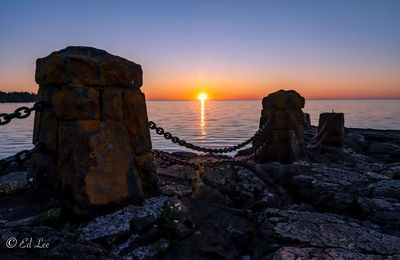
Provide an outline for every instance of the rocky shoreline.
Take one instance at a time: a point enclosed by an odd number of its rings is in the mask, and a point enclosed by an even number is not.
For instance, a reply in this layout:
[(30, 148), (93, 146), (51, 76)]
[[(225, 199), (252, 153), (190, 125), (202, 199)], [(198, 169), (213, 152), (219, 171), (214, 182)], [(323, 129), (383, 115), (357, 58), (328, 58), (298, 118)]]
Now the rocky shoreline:
[[(400, 259), (400, 131), (347, 128), (345, 138), (345, 146), (341, 148), (322, 146), (314, 150), (307, 150), (305, 159), (288, 165), (277, 163), (238, 165), (225, 165), (197, 170), (188, 166), (176, 165), (156, 159), (159, 196), (148, 198), (145, 205), (128, 207), (97, 218), (85, 221), (72, 220), (64, 215), (57, 200), (38, 198), (29, 187), (25, 167), (8, 169), (0, 174), (0, 259), (30, 259), (34, 258), (81, 259), (272, 259)], [(180, 158), (197, 162), (214, 159), (212, 155), (201, 156), (191, 153), (181, 152), (173, 154)], [(305, 144), (315, 136), (316, 127), (305, 130)], [(32, 238), (31, 248), (20, 248), (24, 238)], [(38, 244), (49, 248), (33, 248)]]

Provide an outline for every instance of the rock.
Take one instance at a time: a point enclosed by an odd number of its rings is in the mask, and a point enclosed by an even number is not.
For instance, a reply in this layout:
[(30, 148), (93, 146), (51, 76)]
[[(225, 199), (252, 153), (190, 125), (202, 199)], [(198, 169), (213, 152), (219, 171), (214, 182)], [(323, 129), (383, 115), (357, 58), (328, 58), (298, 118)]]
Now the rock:
[(360, 214), (362, 219), (368, 220), (381, 226), (381, 230), (382, 232), (397, 236), (400, 236), (400, 230), (397, 229), (400, 225), (400, 204), (398, 200), (386, 198), (371, 198), (359, 197), (355, 206), (360, 209)]
[(345, 146), (351, 148), (358, 153), (364, 154), (365, 149), (367, 149), (366, 141), (364, 137), (360, 132), (349, 129), (345, 135), (344, 140), (344, 142)]
[(158, 179), (158, 183), (159, 189), (162, 194), (171, 196), (172, 195), (183, 196), (191, 194), (192, 190), (193, 183), (198, 177), (196, 171), (191, 167), (179, 165), (171, 165), (164, 168), (159, 167), (157, 170)]
[[(112, 256), (107, 251), (97, 244), (92, 242), (84, 241), (80, 240), (76, 234), (56, 231), (52, 228), (45, 226), (23, 227), (15, 227), (4, 229), (0, 232), (0, 238), (1, 242), (0, 247), (0, 255), (6, 259), (26, 259), (22, 257), (37, 258), (43, 258), (44, 255), (49, 258), (54, 259), (83, 259), (104, 259)], [(11, 249), (6, 247), (5, 241), (10, 238), (15, 238), (19, 245)], [(28, 243), (32, 237), (32, 242), (29, 249)], [(35, 248), (35, 246), (40, 245), (43, 249)]]
[(254, 152), (255, 154), (255, 150), (254, 147), (250, 147), (250, 148), (240, 150), (236, 153), (234, 157), (244, 156), (248, 156), (253, 154)]
[(311, 127), (311, 123), (310, 114), (308, 113), (304, 113), (304, 129), (310, 129)]
[(326, 124), (326, 137), (322, 143), (323, 145), (332, 146), (342, 147), (344, 144), (344, 137), (345, 133), (344, 128), (344, 114), (342, 113), (335, 113), (331, 112), (333, 113), (321, 113), (320, 115), (318, 128), (318, 132), (320, 132), (325, 124)]
[(130, 238), (124, 243), (120, 245), (114, 250), (113, 251), (115, 254), (120, 256), (125, 257), (132, 254), (132, 252), (137, 251), (142, 251), (138, 248), (151, 247), (153, 247), (150, 245), (157, 242), (162, 238), (162, 234), (159, 228), (155, 225), (145, 232), (141, 233), (136, 233), (132, 234)]
[(73, 260), (90, 259), (96, 260), (97, 259), (120, 259), (108, 253), (105, 249), (98, 245), (94, 243), (84, 241), (79, 243), (75, 242), (65, 242), (51, 249), (47, 256), (56, 259), (69, 259)]
[(371, 154), (387, 154), (391, 156), (398, 157), (400, 157), (400, 146), (392, 143), (383, 143), (377, 142), (371, 144), (368, 151)]
[(241, 208), (250, 208), (254, 209), (262, 207), (278, 207), (284, 205), (288, 202), (288, 195), (286, 191), (279, 186), (275, 184), (266, 176), (259, 177), (257, 173), (248, 169), (239, 166), (231, 167), (227, 166), (225, 167), (210, 169), (202, 175), (202, 179), (205, 185), (210, 187), (213, 190), (218, 190), (220, 194), (224, 197), (225, 203), (234, 207)]
[(351, 148), (328, 146), (321, 146), (317, 152), (311, 149), (307, 149), (306, 154), (307, 161), (314, 163), (323, 163), (324, 165), (328, 165), (332, 167), (350, 170), (355, 170), (368, 168), (368, 157), (364, 155), (354, 152)]
[(259, 166), (264, 169), (264, 173), (271, 177), (279, 184), (286, 188), (296, 200), (310, 204), (318, 211), (329, 212), (346, 215), (363, 220), (367, 220), (379, 225), (383, 228), (382, 232), (390, 234), (398, 234), (400, 233), (396, 226), (400, 226), (399, 204), (400, 200), (400, 182), (384, 176), (370, 172), (362, 174), (355, 172), (333, 168), (325, 167), (319, 164), (295, 164), (288, 166), (271, 165), (267, 164)]
[(372, 183), (364, 187), (360, 187), (360, 191), (359, 194), (366, 197), (383, 198), (391, 198), (396, 200), (400, 202), (400, 180), (396, 180), (386, 179), (385, 177), (385, 179), (378, 181)]
[[(258, 248), (256, 257), (263, 254), (268, 250), (273, 250), (277, 243), (296, 245), (298, 245), (298, 249), (281, 248), (273, 254), (278, 260), (281, 255), (283, 259), (291, 259), (291, 254), (297, 252), (301, 255), (314, 255), (318, 258), (322, 258), (330, 256), (357, 256), (370, 255), (387, 256), (400, 255), (400, 238), (380, 233), (362, 226), (358, 223), (348, 218), (333, 214), (325, 214), (309, 212), (301, 212), (288, 210), (272, 209), (266, 209), (257, 216), (257, 222), (259, 226), (259, 232), (264, 239), (273, 240), (269, 244), (264, 244), (264, 248)], [(312, 248), (324, 249), (323, 251), (315, 250)]]
[(373, 181), (372, 179), (349, 171), (326, 167), (320, 164), (301, 164), (297, 163), (292, 165), (284, 166), (275, 165), (272, 169), (270, 165), (260, 165), (261, 169), (269, 176), (289, 191), (293, 197), (300, 201), (310, 204), (320, 210), (326, 210), (332, 212), (342, 212), (350, 210), (352, 203), (355, 199), (357, 194), (356, 187)]
[(99, 217), (89, 222), (81, 228), (82, 233), (81, 237), (86, 240), (104, 240), (111, 237), (120, 236), (124, 236), (131, 232), (137, 232), (156, 222), (158, 216), (161, 212), (164, 204), (168, 198), (164, 196), (149, 198), (144, 206), (136, 206), (132, 205), (108, 215)]
[(182, 159), (189, 160), (190, 160), (198, 156), (196, 153), (190, 152), (172, 152), (173, 155)]
[(49, 221), (55, 220), (60, 218), (60, 214), (61, 212), (60, 208), (56, 208), (58, 209), (52, 209), (39, 215), (29, 217), (17, 220), (12, 221), (8, 221), (4, 226), (5, 227), (9, 227), (28, 226), (42, 224), (44, 224)]
[(4, 195), (11, 194), (19, 189), (26, 189), (28, 184), (26, 176), (27, 176), (27, 172), (23, 171), (21, 172), (13, 172), (0, 176), (0, 196)]
[(302, 97), (296, 92), (292, 90), (288, 91), (281, 90), (264, 97), (262, 102), (263, 106), (260, 121), (260, 127), (270, 119), (271, 121), (271, 127), (262, 135), (254, 140), (253, 146), (256, 150), (263, 145), (266, 140), (269, 140), (269, 145), (262, 149), (259, 154), (255, 159), (259, 162), (278, 161), (284, 163), (291, 163), (302, 158), (304, 154), (304, 115), (301, 109), (304, 107), (304, 98)]
[(40, 101), (48, 102), (49, 106), (35, 115), (34, 133), (33, 142), (42, 142), (47, 150), (33, 155), (34, 166), (32, 171), (36, 185), (40, 191), (51, 191), (61, 199), (65, 207), (78, 216), (91, 217), (101, 215), (111, 210), (129, 203), (141, 204), (144, 196), (157, 193), (154, 161), (151, 152), (151, 143), (144, 95), (140, 90), (142, 83), (142, 71), (140, 65), (98, 49), (87, 47), (69, 47), (37, 60), (36, 81), (40, 85), (38, 96)]
[(388, 256), (384, 258), (378, 255), (374, 254), (365, 254), (354, 252), (350, 250), (335, 248), (327, 248), (325, 249), (309, 247), (282, 247), (266, 258), (261, 258), (264, 259), (282, 260), (297, 259), (326, 259), (330, 260), (341, 259), (351, 259), (355, 260), (376, 259), (396, 259), (400, 257), (398, 254), (392, 256)]
[(158, 255), (161, 254), (167, 250), (169, 246), (169, 242), (164, 239), (159, 240), (159, 241), (149, 245), (137, 248), (131, 252), (126, 256), (131, 257), (133, 257), (133, 259), (158, 259)]
[(188, 206), (194, 223), (198, 230), (186, 239), (174, 243), (165, 255), (165, 259), (197, 259), (201, 258), (210, 259), (235, 259), (244, 253), (242, 251), (251, 246), (249, 227), (249, 223), (245, 214), (227, 209), (216, 207), (202, 200), (195, 200)]

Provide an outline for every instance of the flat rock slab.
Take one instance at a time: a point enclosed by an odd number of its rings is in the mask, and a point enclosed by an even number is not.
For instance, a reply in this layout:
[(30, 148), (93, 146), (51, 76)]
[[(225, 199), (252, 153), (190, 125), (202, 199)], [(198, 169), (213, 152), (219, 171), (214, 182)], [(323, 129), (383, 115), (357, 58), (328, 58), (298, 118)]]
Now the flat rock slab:
[(94, 219), (81, 228), (82, 232), (81, 237), (86, 240), (96, 240), (113, 236), (124, 235), (131, 231), (131, 225), (133, 224), (135, 228), (140, 230), (146, 226), (156, 222), (158, 216), (161, 212), (165, 203), (169, 198), (165, 196), (161, 196), (157, 197), (154, 197), (147, 200), (144, 206), (136, 206), (132, 205), (108, 215), (102, 216)]
[[(310, 212), (300, 212), (291, 210), (267, 209), (259, 213), (257, 220), (259, 227), (260, 233), (266, 236), (275, 238), (277, 243), (282, 244), (297, 245), (302, 248), (316, 248), (325, 249), (320, 251), (318, 257), (322, 257), (327, 253), (323, 252), (329, 249), (335, 254), (339, 256), (346, 252), (352, 254), (388, 256), (395, 256), (400, 257), (400, 238), (385, 234), (380, 233), (362, 226), (354, 220), (338, 215), (325, 213), (325, 214)], [(282, 251), (278, 254), (282, 255)]]
[[(111, 254), (99, 245), (93, 242), (81, 240), (77, 234), (61, 232), (47, 226), (42, 226), (28, 227), (24, 227), (16, 227), (1, 229), (0, 235), (0, 239), (2, 242), (0, 245), (0, 253), (1, 259), (42, 259), (44, 254), (48, 259), (114, 259)], [(25, 238), (33, 238), (31, 248), (20, 248), (17, 246), (11, 249), (6, 247), (6, 243), (4, 241), (12, 237), (16, 238), (19, 243)], [(40, 243), (41, 247), (48, 243), (48, 249), (42, 249), (34, 248), (34, 245), (38, 245), (40, 238), (44, 239)]]
[(322, 259), (331, 260), (342, 259), (363, 260), (367, 259), (374, 260), (384, 260), (382, 259), (390, 260), (399, 259), (399, 255), (387, 256), (383, 256), (372, 254), (365, 254), (354, 252), (350, 250), (340, 249), (335, 249), (329, 248), (325, 249), (308, 247), (303, 247), (299, 248), (295, 247), (283, 247), (278, 250), (272, 254), (267, 257), (261, 259), (263, 260), (266, 259), (280, 260), (303, 259)]

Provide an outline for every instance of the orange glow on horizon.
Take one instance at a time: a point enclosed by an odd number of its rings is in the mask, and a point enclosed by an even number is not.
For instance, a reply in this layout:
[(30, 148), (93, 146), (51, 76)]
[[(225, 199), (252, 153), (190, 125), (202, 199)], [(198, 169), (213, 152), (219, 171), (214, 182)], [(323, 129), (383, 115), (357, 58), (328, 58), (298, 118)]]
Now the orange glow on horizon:
[[(176, 74), (168, 75), (162, 74), (158, 76), (154, 73), (145, 77), (144, 85), (140, 88), (145, 95), (147, 100), (199, 100), (201, 92), (205, 94), (207, 100), (261, 99), (269, 94), (281, 89), (288, 90), (295, 90), (301, 95), (307, 99), (377, 99), (400, 98), (400, 76), (394, 77), (384, 77), (387, 75), (375, 75), (370, 77), (366, 76), (364, 78), (359, 75), (353, 78), (342, 76), (333, 77), (332, 75), (310, 75), (299, 73), (293, 73), (293, 78), (289, 78), (277, 75), (273, 73), (265, 75), (253, 74), (241, 75), (223, 71), (210, 74), (203, 73), (201, 77), (193, 73), (185, 73), (177, 72)], [(0, 72), (3, 76), (0, 79), (0, 91), (25, 91), (37, 93), (38, 86), (34, 81), (34, 76), (32, 72), (21, 75), (12, 70), (5, 70)]]

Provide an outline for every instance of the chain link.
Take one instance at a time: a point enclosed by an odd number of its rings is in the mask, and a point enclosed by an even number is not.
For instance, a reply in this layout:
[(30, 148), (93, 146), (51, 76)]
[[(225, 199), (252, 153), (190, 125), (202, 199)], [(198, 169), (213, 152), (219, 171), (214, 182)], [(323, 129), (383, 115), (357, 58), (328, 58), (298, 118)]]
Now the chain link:
[(236, 159), (238, 158), (216, 159), (215, 161), (211, 161), (199, 162), (198, 163), (187, 160), (185, 160), (178, 158), (167, 152), (162, 151), (158, 150), (152, 150), (151, 152), (156, 156), (162, 159), (163, 160), (175, 163), (192, 167), (196, 169), (200, 169), (202, 167), (213, 167), (219, 165), (226, 164), (247, 165), (249, 160), (253, 159), (255, 157), (269, 144), (269, 140), (266, 140), (255, 152), (250, 155), (241, 157), (242, 158)]
[(165, 130), (161, 127), (157, 127), (156, 123), (152, 121), (149, 121), (149, 127), (151, 130), (155, 130), (158, 135), (164, 136), (165, 139), (170, 140), (172, 142), (190, 149), (201, 152), (217, 154), (220, 153), (225, 153), (232, 152), (234, 151), (242, 148), (253, 141), (253, 140), (259, 136), (264, 133), (270, 124), (271, 120), (269, 118), (264, 124), (264, 125), (260, 127), (252, 137), (245, 141), (237, 145), (229, 147), (213, 149), (211, 148), (202, 147), (189, 143), (184, 140), (182, 140), (178, 137), (173, 135), (169, 132), (165, 132)]
[(316, 143), (314, 144), (309, 145), (305, 148), (312, 150), (317, 148), (320, 147), (323, 142), (326, 138), (328, 134), (329, 129), (328, 128), (328, 120), (326, 120), (326, 121), (322, 127), (321, 127), (320, 131), (317, 130), (316, 134), (314, 139)]
[(22, 163), (29, 159), (32, 155), (32, 154), (36, 152), (41, 151), (44, 149), (44, 144), (40, 142), (39, 142), (34, 145), (36, 146), (30, 150), (24, 150), (17, 153), (16, 154), (5, 159), (0, 160), (0, 165), (7, 168), (8, 167), (14, 164), (18, 165), (18, 166), (22, 165)]
[(318, 132), (318, 128), (315, 136), (315, 140), (319, 140), (323, 134), (324, 134), (327, 129), (327, 122), (328, 124), (327, 120)]
[(48, 104), (42, 101), (38, 101), (30, 108), (25, 106), (17, 108), (13, 113), (8, 113), (10, 114), (4, 113), (0, 113), (0, 125), (4, 125), (9, 123), (12, 119), (16, 118), (19, 119), (23, 119), (29, 117), (33, 111), (38, 111), (38, 112), (42, 111), (44, 106)]
[(312, 150), (318, 148), (323, 142), (326, 138), (327, 136), (327, 132), (324, 132), (318, 142), (312, 145), (307, 146), (306, 148)]

